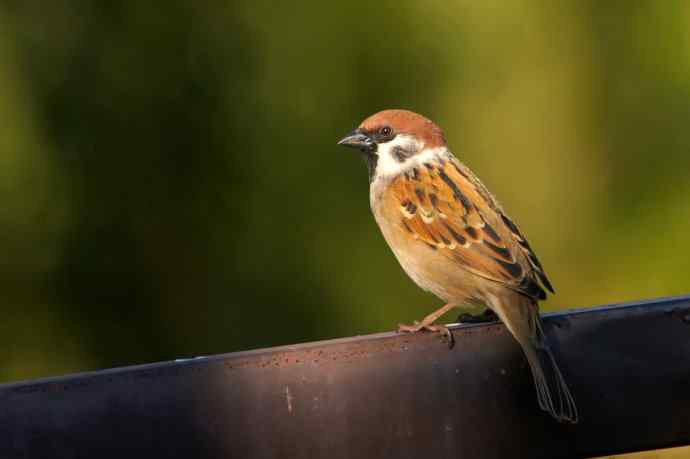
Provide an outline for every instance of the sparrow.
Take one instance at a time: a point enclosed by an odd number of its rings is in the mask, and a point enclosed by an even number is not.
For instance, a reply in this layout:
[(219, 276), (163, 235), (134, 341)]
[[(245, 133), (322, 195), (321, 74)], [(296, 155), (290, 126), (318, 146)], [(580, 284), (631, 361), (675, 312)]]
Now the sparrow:
[(369, 172), (371, 209), (383, 235), (403, 269), (418, 286), (442, 299), (447, 304), (412, 325), (399, 325), (398, 332), (434, 331), (442, 333), (451, 341), (452, 335), (446, 326), (434, 324), (442, 315), (454, 308), (466, 305), (486, 306), (498, 316), (523, 350), (532, 373), (539, 407), (559, 421), (577, 423), (578, 414), (574, 399), (558, 367), (545, 335), (538, 310), (538, 301), (546, 299), (546, 290), (555, 293), (542, 265), (522, 232), (476, 175), (453, 155), (448, 147), (442, 130), (429, 119), (411, 111), (394, 109), (381, 111), (364, 120), (358, 127), (340, 140), (338, 144), (360, 150)]

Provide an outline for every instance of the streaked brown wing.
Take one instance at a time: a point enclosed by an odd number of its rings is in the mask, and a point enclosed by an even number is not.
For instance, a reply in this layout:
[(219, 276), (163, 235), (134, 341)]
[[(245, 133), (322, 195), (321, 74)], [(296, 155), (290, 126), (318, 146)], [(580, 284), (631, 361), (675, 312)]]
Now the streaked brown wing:
[(553, 290), (537, 258), (515, 224), (507, 217), (493, 197), (470, 170), (453, 158), (425, 164), (411, 170), (394, 181), (389, 189), (400, 210), (400, 225), (414, 237), (451, 258), (463, 267), (477, 275), (506, 285), (536, 299), (544, 299), (546, 294), (537, 279), (549, 290)]

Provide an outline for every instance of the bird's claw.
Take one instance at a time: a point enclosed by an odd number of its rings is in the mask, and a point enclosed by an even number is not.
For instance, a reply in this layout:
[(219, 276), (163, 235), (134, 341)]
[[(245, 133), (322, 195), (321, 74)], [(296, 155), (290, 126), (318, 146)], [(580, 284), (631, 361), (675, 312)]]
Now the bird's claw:
[(399, 324), (397, 332), (402, 333), (415, 333), (421, 331), (425, 331), (437, 333), (441, 334), (442, 338), (448, 342), (449, 349), (453, 347), (455, 342), (453, 336), (448, 327), (441, 325), (424, 324), (423, 322), (416, 321), (411, 325)]

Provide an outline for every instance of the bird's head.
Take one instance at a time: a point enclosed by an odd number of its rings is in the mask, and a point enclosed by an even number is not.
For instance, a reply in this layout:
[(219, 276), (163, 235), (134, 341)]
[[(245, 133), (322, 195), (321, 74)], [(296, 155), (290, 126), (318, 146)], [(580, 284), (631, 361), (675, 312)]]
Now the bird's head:
[(396, 175), (406, 170), (419, 162), (421, 157), (446, 148), (446, 143), (442, 130), (430, 120), (416, 113), (406, 110), (393, 109), (379, 112), (369, 117), (362, 122), (359, 127), (340, 140), (338, 144), (358, 149), (362, 152), (369, 168), (370, 181), (374, 181), (380, 177), (388, 177)]

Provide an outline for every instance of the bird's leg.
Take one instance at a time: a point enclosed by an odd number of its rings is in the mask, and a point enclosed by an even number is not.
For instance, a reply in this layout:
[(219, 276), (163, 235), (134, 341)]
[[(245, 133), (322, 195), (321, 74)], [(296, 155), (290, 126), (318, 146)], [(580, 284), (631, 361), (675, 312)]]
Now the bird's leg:
[(430, 314), (425, 317), (421, 322), (415, 321), (413, 325), (398, 324), (398, 332), (403, 332), (414, 333), (423, 330), (433, 332), (438, 332), (448, 340), (449, 347), (453, 347), (454, 341), (453, 336), (447, 327), (443, 325), (433, 325), (434, 322), (447, 312), (456, 307), (456, 304), (449, 303)]

